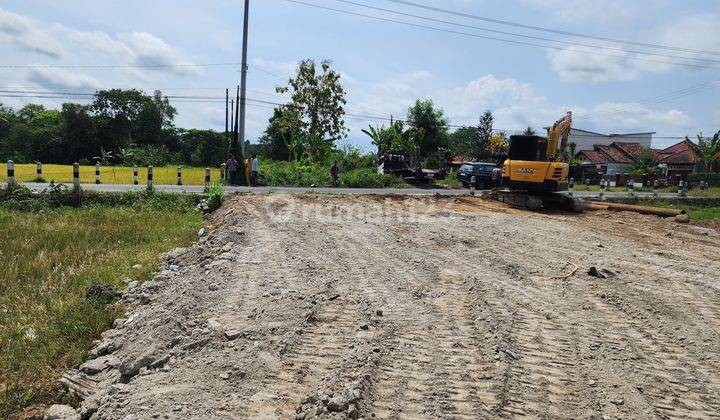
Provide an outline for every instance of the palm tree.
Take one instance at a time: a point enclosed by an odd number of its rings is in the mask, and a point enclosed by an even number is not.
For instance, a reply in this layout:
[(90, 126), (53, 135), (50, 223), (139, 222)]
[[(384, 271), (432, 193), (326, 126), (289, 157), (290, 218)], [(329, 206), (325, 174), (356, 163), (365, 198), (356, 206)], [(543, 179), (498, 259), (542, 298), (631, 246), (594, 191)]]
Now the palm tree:
[(378, 156), (382, 155), (386, 152), (389, 151), (392, 146), (393, 134), (391, 131), (393, 126), (390, 128), (386, 128), (385, 126), (377, 127), (369, 126), (367, 130), (363, 129), (362, 132), (369, 136), (372, 140), (372, 144), (378, 148)]
[(697, 149), (703, 162), (704, 168), (704, 172), (708, 173), (712, 172), (714, 163), (720, 159), (720, 130), (710, 138), (706, 138), (701, 133), (697, 135), (698, 140)]

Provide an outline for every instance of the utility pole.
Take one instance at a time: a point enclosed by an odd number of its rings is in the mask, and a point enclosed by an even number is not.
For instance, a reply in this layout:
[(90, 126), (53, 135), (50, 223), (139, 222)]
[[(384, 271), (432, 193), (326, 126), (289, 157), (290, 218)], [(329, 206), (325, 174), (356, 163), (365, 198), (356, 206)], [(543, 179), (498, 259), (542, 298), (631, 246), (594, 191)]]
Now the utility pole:
[(225, 129), (225, 135), (226, 147), (228, 147), (228, 152), (229, 154), (229, 150), (230, 140), (228, 135), (229, 133), (229, 89), (226, 89), (226, 96)]
[(239, 134), (239, 139), (243, 156), (245, 156), (245, 137), (246, 103), (247, 74), (248, 68), (247, 62), (248, 48), (248, 44), (249, 0), (245, 0), (244, 5), (244, 16), (243, 35), (242, 58), (241, 85), (241, 96), (239, 105), (240, 109)]

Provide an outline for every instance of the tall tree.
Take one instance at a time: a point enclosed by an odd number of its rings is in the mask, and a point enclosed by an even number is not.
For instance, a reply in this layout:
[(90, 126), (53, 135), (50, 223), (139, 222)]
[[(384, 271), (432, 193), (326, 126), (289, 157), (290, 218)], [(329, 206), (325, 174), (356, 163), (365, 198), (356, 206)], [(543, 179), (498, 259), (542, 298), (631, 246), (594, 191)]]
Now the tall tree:
[(493, 128), (494, 118), (491, 111), (487, 110), (481, 117), (477, 128), (478, 134), (478, 142), (475, 148), (476, 157), (479, 158), (485, 157), (489, 154), (487, 148), (493, 133)]
[(531, 136), (535, 136), (536, 134), (536, 133), (535, 129), (530, 126), (528, 126), (524, 131), (522, 134), (524, 135)]
[(697, 135), (698, 142), (697, 147), (699, 153), (703, 162), (704, 169), (703, 170), (708, 173), (713, 171), (714, 164), (720, 159), (720, 130), (711, 137), (709, 138), (704, 137), (701, 133)]
[(269, 119), (268, 126), (259, 140), (260, 149), (264, 156), (276, 160), (285, 160), (289, 161), (296, 160), (302, 151), (300, 149), (300, 119), (291, 109), (282, 106), (274, 109), (273, 115)]
[(291, 99), (287, 108), (299, 117), (301, 137), (307, 148), (310, 158), (314, 161), (320, 161), (334, 146), (335, 141), (345, 137), (347, 133), (343, 118), (346, 93), (340, 82), (340, 73), (330, 69), (330, 62), (326, 60), (321, 61), (319, 70), (312, 59), (306, 59), (299, 63), (294, 77), (289, 80), (289, 86), (277, 88), (278, 92), (283, 93), (290, 91)]
[(162, 129), (171, 127), (176, 111), (170, 104), (167, 97), (163, 97), (161, 91), (155, 91), (153, 98), (136, 89), (114, 89), (98, 91), (88, 109), (95, 120), (95, 128), (100, 138), (101, 147), (107, 150), (117, 150), (130, 144), (145, 145), (158, 144), (161, 140)]
[(12, 108), (7, 107), (0, 103), (0, 140), (7, 138), (12, 126), (12, 124), (16, 121), (17, 117), (15, 113)]
[(453, 153), (461, 155), (469, 155), (475, 157), (476, 153), (476, 145), (479, 143), (478, 138), (479, 134), (477, 128), (473, 126), (463, 126), (449, 135), (449, 147)]
[(412, 130), (415, 137), (415, 143), (419, 150), (421, 159), (436, 155), (439, 147), (446, 147), (448, 143), (448, 129), (449, 121), (444, 115), (444, 111), (440, 108), (435, 108), (433, 101), (429, 100), (417, 100), (413, 106), (408, 111), (407, 122)]
[(63, 122), (62, 131), (63, 129), (62, 137), (65, 144), (65, 149), (63, 154), (61, 160), (54, 162), (63, 163), (72, 163), (84, 158), (90, 158), (101, 149), (101, 143), (97, 137), (93, 119), (89, 113), (87, 106), (71, 103), (66, 103), (62, 105), (61, 115)]

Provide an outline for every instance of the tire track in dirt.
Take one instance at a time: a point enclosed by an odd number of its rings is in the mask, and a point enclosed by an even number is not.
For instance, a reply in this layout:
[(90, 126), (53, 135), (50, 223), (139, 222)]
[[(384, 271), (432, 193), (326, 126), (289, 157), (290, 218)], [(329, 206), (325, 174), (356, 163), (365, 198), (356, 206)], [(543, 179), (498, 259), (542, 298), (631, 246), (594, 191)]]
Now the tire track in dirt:
[[(398, 326), (392, 343), (393, 351), (388, 354), (373, 385), (373, 398), (369, 405), (370, 412), (381, 418), (406, 417), (427, 417), (446, 416), (454, 418), (476, 418), (487, 414), (487, 410), (494, 402), (491, 379), (492, 366), (479, 359), (478, 338), (468, 308), (460, 274), (452, 271), (442, 271), (437, 279), (438, 283), (426, 291), (431, 300), (424, 296), (417, 296), (411, 308), (401, 312), (404, 318), (393, 320)], [(434, 315), (428, 320), (427, 314)]]
[[(505, 273), (497, 272), (498, 268), (510, 266), (495, 255), (485, 255), (481, 258), (473, 258), (476, 251), (435, 250), (434, 255), (467, 272), (482, 272), (482, 277), (475, 276), (477, 286), (483, 289), (482, 297), (497, 311), (511, 312), (511, 324), (504, 326), (508, 328), (506, 336), (496, 346), (500, 347), (499, 352), (509, 360), (502, 375), (504, 382), (498, 396), (499, 401), (494, 409), (498, 414), (513, 416), (563, 417), (577, 409), (582, 387), (579, 383), (579, 374), (575, 360), (578, 346), (574, 339), (573, 328), (567, 328), (567, 322), (556, 322), (546, 315), (550, 302), (539, 300), (540, 293), (535, 294), (531, 284), (518, 284)], [(481, 263), (479, 267), (471, 262), (485, 259), (492, 263)], [(503, 308), (510, 302), (519, 302), (509, 308)], [(419, 242), (425, 239), (426, 243), (430, 243), (429, 238), (421, 238)], [(458, 258), (459, 254), (469, 258)], [(456, 232), (460, 238), (461, 232)]]
[(252, 398), (244, 414), (250, 418), (265, 418), (279, 416), (283, 418), (293, 418), (304, 397), (314, 394), (315, 388), (324, 376), (333, 374), (336, 367), (343, 358), (354, 337), (348, 334), (357, 328), (356, 309), (344, 302), (336, 301), (323, 306), (313, 318), (307, 321), (308, 325), (300, 333), (300, 337), (293, 345), (282, 362), (283, 368), (274, 375), (268, 377), (263, 391)]
[[(361, 274), (355, 278), (373, 279), (360, 287), (371, 301), (381, 300), (388, 304), (388, 296), (396, 296), (383, 317), (384, 329), (388, 331), (390, 352), (382, 358), (380, 365), (370, 380), (370, 401), (364, 401), (365, 410), (381, 418), (397, 416), (406, 417), (440, 415), (444, 414), (458, 417), (477, 418), (482, 408), (492, 404), (487, 363), (479, 362), (476, 355), (479, 351), (473, 323), (467, 309), (466, 292), (462, 290), (463, 280), (458, 272), (442, 271), (436, 276), (428, 276), (427, 266), (422, 270), (414, 269), (420, 256), (408, 254), (407, 248), (382, 226), (371, 226), (354, 240), (344, 242), (347, 252), (353, 255), (382, 252), (382, 260), (398, 268), (389, 273), (382, 269), (372, 277), (367, 277), (368, 271), (379, 271), (361, 261), (360, 265), (350, 264), (349, 272)], [(391, 278), (398, 275), (414, 282), (414, 289), (391, 290), (386, 286)], [(430, 303), (426, 302), (426, 295), (430, 295)], [(438, 269), (429, 269), (431, 274)]]

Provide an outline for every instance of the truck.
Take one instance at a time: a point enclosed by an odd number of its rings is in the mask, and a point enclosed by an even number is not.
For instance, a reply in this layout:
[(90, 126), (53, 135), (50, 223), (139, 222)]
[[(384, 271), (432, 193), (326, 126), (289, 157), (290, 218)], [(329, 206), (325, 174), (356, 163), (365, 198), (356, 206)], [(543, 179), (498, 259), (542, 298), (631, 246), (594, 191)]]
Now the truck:
[(391, 174), (400, 177), (410, 184), (418, 184), (427, 183), (435, 180), (445, 180), (447, 173), (447, 169), (440, 169), (436, 170), (417, 168), (413, 168), (408, 154), (402, 151), (396, 151), (394, 152), (389, 152), (380, 157), (378, 163), (378, 173), (383, 174)]

